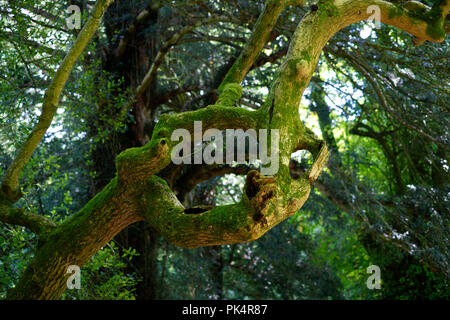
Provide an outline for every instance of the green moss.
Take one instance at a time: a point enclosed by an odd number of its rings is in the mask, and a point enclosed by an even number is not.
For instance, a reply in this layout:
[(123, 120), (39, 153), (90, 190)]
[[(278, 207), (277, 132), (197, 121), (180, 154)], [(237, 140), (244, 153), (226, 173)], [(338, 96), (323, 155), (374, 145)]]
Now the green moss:
[[(116, 176), (108, 183), (109, 184), (93, 198), (78, 212), (72, 217), (68, 221), (61, 225), (62, 228), (68, 228), (77, 230), (84, 222), (89, 213), (91, 213), (107, 204), (116, 193), (118, 186), (118, 177)], [(56, 232), (61, 233), (60, 230)]]
[[(147, 222), (157, 230), (170, 242), (177, 245), (185, 246), (192, 239), (196, 238), (199, 232), (207, 233), (210, 232), (213, 237), (219, 241), (227, 234), (231, 234), (239, 232), (241, 237), (245, 234), (245, 229), (248, 225), (249, 213), (249, 208), (243, 203), (236, 204), (217, 207), (199, 214), (186, 214), (182, 205), (177, 205), (172, 192), (165, 182), (160, 178), (156, 176), (152, 176), (148, 181), (145, 188), (144, 195), (141, 199), (143, 208), (143, 216)], [(251, 239), (251, 234), (249, 234), (247, 239)]]
[(306, 50), (302, 50), (301, 55), (301, 57), (305, 60), (309, 62), (311, 62), (312, 58), (308, 50), (304, 49)]
[(118, 178), (114, 177), (106, 187), (93, 198), (79, 211), (57, 228), (53, 229), (45, 238), (45, 247), (40, 248), (37, 258), (41, 264), (51, 260), (56, 255), (65, 256), (68, 251), (74, 254), (83, 250), (88, 244), (78, 240), (85, 239), (87, 235), (91, 234), (98, 226), (103, 216), (99, 213), (111, 200), (117, 194), (118, 182)]
[(227, 231), (235, 231), (248, 225), (249, 209), (243, 202), (237, 204), (227, 205), (217, 207), (203, 215), (203, 218), (201, 222), (202, 226), (206, 228), (210, 226), (221, 227), (217, 232), (221, 233), (226, 230)]
[(291, 59), (287, 61), (288, 65), (289, 72), (289, 76), (292, 77), (296, 76), (299, 68), (301, 65), (303, 60), (300, 58), (296, 58), (298, 59)]
[(283, 194), (287, 195), (291, 192), (290, 188), (292, 179), (290, 173), (289, 168), (281, 164), (278, 174), (276, 175), (277, 177), (278, 184)]
[(171, 158), (167, 156), (169, 154), (165, 148), (170, 148), (172, 141), (164, 136), (163, 138), (157, 138), (153, 139), (143, 147), (131, 148), (124, 151), (116, 157), (116, 168), (122, 178), (124, 174), (136, 172), (138, 167), (142, 172), (144, 167), (150, 170), (150, 168), (155, 168), (159, 166), (164, 165), (163, 162), (167, 165)]
[(445, 38), (446, 34), (446, 33), (443, 27), (443, 23), (444, 21), (442, 16), (437, 22), (433, 23), (428, 23), (426, 30), (427, 35), (428, 35), (433, 39), (437, 40)]
[(337, 6), (332, 2), (334, 1), (326, 0), (319, 0), (318, 5), (320, 10), (319, 11), (320, 17), (322, 21), (323, 18), (330, 17), (338, 17), (339, 15), (339, 10)]
[[(246, 109), (234, 107), (232, 102), (239, 99), (242, 89), (237, 83), (232, 85), (227, 85), (227, 89), (218, 104), (212, 105), (195, 111), (182, 113), (171, 115), (164, 119), (160, 119), (155, 129), (152, 139), (156, 139), (163, 135), (170, 139), (170, 134), (176, 129), (181, 128), (185, 129), (192, 133), (194, 132), (194, 121), (202, 121), (202, 126), (203, 130), (211, 128), (224, 129), (247, 128), (255, 128), (258, 122), (259, 114), (254, 111), (250, 111)], [(170, 146), (170, 141), (166, 141), (168, 142)]]
[(136, 162), (140, 159), (142, 158), (142, 154), (147, 150), (151, 148), (151, 146), (155, 143), (149, 143), (143, 147), (131, 148), (126, 150), (119, 154), (116, 158), (116, 163), (118, 167), (122, 167), (127, 165), (127, 162)]
[[(164, 126), (156, 126), (154, 132), (153, 130), (152, 139), (170, 139), (171, 136), (171, 132)], [(164, 121), (163, 119), (162, 121)]]
[(243, 67), (242, 63), (237, 63), (243, 60), (239, 57), (237, 61), (232, 65), (218, 89), (219, 94), (221, 94), (224, 90), (227, 84), (233, 83), (240, 82), (239, 77), (241, 73)]

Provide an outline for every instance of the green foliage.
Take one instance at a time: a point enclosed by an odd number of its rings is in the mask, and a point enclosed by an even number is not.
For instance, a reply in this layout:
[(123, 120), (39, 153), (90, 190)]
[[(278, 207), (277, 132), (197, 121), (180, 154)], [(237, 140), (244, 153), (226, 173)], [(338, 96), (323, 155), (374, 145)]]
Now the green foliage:
[[(331, 270), (339, 280), (342, 287), (342, 295), (344, 299), (377, 299), (381, 297), (381, 293), (377, 290), (368, 290), (366, 283), (369, 276), (366, 271), (369, 266), (375, 264), (359, 240), (356, 232), (358, 225), (351, 217), (341, 212), (336, 211), (329, 203), (320, 199), (319, 195), (314, 194), (310, 197), (317, 200), (313, 203), (306, 206), (295, 218), (299, 221), (300, 229), (303, 233), (310, 236), (316, 245), (314, 252), (315, 263), (319, 265), (324, 264), (328, 265)], [(317, 215), (317, 212), (327, 212), (323, 215)]]
[(26, 266), (31, 259), (33, 255), (32, 249), (36, 242), (36, 238), (28, 232), (22, 227), (15, 226), (11, 227), (3, 226), (0, 230), (0, 299), (5, 299), (6, 295), (7, 289), (13, 287), (18, 280), (18, 276), (26, 267)]
[(396, 299), (407, 300), (430, 299), (434, 300), (438, 299), (443, 300), (448, 300), (450, 297), (450, 290), (446, 279), (440, 275), (434, 273), (427, 267), (423, 265), (411, 264), (404, 271), (404, 276), (401, 276), (398, 280), (399, 285), (384, 289), (390, 293), (388, 293), (390, 297), (394, 297)]
[(126, 266), (128, 261), (132, 260), (137, 254), (134, 248), (123, 249), (121, 254), (114, 242), (110, 242), (107, 246), (103, 248), (94, 255), (88, 264), (81, 269), (81, 289), (66, 290), (62, 297), (63, 300), (135, 300), (134, 293), (135, 287), (140, 278), (135, 273), (127, 274), (123, 270)]

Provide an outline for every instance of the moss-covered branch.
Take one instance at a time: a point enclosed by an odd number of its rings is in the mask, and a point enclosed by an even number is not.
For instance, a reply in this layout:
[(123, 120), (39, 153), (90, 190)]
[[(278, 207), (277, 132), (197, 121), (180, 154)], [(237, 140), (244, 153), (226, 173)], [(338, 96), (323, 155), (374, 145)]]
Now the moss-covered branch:
[(42, 105), (42, 111), (38, 122), (24, 144), (3, 178), (0, 190), (2, 196), (12, 201), (16, 201), (20, 197), (19, 184), (19, 178), (22, 171), (28, 162), (31, 156), (44, 136), (52, 121), (58, 107), (61, 94), (68, 78), (77, 60), (85, 48), (96, 31), (107, 8), (114, 0), (97, 0), (96, 4), (90, 17), (80, 32), (74, 44), (63, 60), (52, 80), (50, 85), (45, 93)]
[(38, 235), (42, 235), (49, 232), (56, 227), (56, 224), (42, 216), (28, 212), (22, 208), (13, 208), (8, 205), (0, 204), (0, 222), (15, 225), (23, 226), (27, 228), (31, 231)]

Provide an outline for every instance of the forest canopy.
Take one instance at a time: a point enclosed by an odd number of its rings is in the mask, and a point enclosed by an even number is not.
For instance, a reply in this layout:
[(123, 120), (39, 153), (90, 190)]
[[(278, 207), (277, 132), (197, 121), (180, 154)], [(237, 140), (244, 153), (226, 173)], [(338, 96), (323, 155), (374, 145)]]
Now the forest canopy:
[[(450, 298), (449, 111), (449, 49), (448, 42), (450, 1), (314, 0), (231, 0), (173, 1), (159, 0), (0, 0), (0, 299), (446, 299)], [(374, 265), (381, 278), (378, 287), (368, 285)], [(75, 289), (67, 285), (72, 281), (70, 270), (81, 271)]]

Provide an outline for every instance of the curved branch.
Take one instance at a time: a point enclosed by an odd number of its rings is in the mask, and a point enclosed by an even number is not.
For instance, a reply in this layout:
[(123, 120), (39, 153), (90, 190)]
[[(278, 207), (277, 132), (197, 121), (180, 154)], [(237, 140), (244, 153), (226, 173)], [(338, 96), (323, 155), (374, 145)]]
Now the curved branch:
[[(152, 177), (148, 187), (153, 192), (143, 197), (143, 206), (148, 209), (143, 213), (144, 218), (164, 236), (168, 241), (180, 246), (191, 247), (249, 241), (256, 239), (268, 230), (297, 211), (308, 197), (311, 183), (315, 181), (328, 159), (328, 152), (324, 143), (316, 139), (297, 117), (290, 116), (296, 114), (302, 94), (311, 78), (323, 47), (330, 37), (342, 28), (352, 23), (367, 19), (369, 15), (366, 10), (369, 5), (378, 5), (381, 9), (382, 21), (403, 28), (420, 38), (426, 37), (428, 22), (410, 21), (410, 17), (404, 14), (393, 17), (390, 11), (396, 7), (386, 1), (330, 1), (321, 3), (318, 9), (305, 17), (299, 25), (293, 39), (286, 59), (281, 68), (279, 75), (263, 108), (253, 113), (261, 116), (259, 128), (280, 128), (281, 169), (274, 177), (265, 177), (254, 171), (248, 173), (244, 197), (238, 204), (220, 207), (193, 215), (186, 214), (182, 206), (166, 184)], [(308, 174), (297, 180), (290, 179), (289, 166), (290, 153), (299, 148), (306, 148), (313, 152), (315, 161)], [(157, 125), (156, 131), (166, 129), (170, 132), (176, 127), (169, 125), (169, 119), (175, 119), (183, 114), (166, 119)], [(210, 106), (210, 111), (217, 110), (218, 106)], [(222, 115), (222, 121), (229, 119), (227, 115)], [(235, 66), (241, 66), (243, 62), (236, 62)], [(237, 77), (235, 71), (228, 73)], [(223, 83), (230, 81), (228, 75)], [(193, 118), (188, 118), (191, 123)]]
[(138, 185), (130, 187), (118, 183), (118, 179), (114, 178), (104, 189), (91, 200), (77, 213), (46, 235), (45, 241), (37, 248), (33, 259), (27, 267), (16, 286), (8, 291), (7, 298), (12, 300), (23, 299), (57, 299), (66, 288), (66, 282), (69, 275), (65, 273), (70, 265), (82, 266), (88, 262), (90, 258), (118, 233), (129, 225), (142, 219), (137, 213), (136, 198), (140, 196)]
[(199, 110), (172, 115), (163, 114), (160, 118), (158, 123), (154, 129), (151, 141), (144, 147), (128, 149), (121, 153), (116, 159), (116, 166), (121, 180), (128, 181), (141, 181), (147, 179), (168, 165), (171, 160), (171, 150), (174, 145), (170, 138), (173, 131), (180, 128), (188, 130), (193, 136), (194, 132), (194, 121), (202, 121), (202, 135), (207, 129), (215, 128), (220, 130), (231, 129), (238, 129), (259, 128), (259, 113), (255, 111), (249, 111), (245, 109), (232, 107), (239, 99), (243, 89), (238, 85), (232, 84), (227, 86), (219, 98), (216, 104)]

